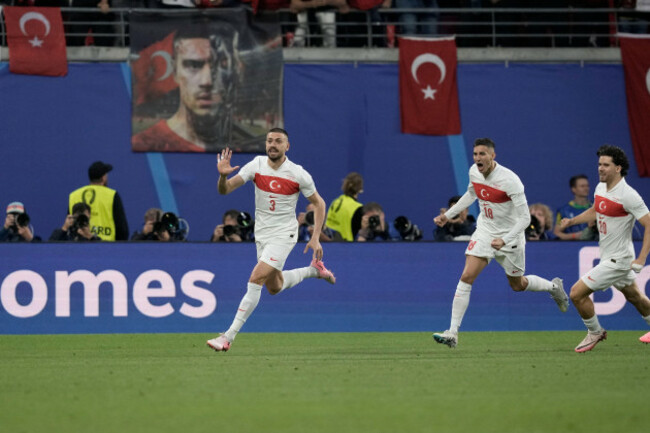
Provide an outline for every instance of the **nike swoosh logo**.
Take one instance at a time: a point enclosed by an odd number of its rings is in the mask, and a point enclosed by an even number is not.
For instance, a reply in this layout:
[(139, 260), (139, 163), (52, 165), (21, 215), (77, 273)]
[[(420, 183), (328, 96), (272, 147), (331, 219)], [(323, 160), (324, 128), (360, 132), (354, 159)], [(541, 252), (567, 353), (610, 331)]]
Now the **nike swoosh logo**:
[(588, 280), (595, 281), (594, 279), (589, 276), (588, 277), (587, 276)]
[(270, 258), (271, 261), (279, 261), (276, 259)]

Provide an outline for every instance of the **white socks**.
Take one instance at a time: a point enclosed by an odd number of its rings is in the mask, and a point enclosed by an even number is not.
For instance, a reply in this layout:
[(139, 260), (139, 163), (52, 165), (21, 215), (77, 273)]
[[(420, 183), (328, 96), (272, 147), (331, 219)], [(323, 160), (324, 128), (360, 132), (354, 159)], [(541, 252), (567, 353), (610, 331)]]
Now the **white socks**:
[(598, 319), (596, 315), (595, 314), (592, 318), (586, 319), (582, 319), (588, 330), (588, 331), (593, 333), (598, 332), (602, 329), (599, 323)]
[(225, 333), (227, 339), (232, 342), (241, 328), (257, 306), (261, 296), (262, 286), (249, 282), (247, 286), (247, 291), (240, 303), (238, 310), (231, 326)]
[(538, 292), (551, 292), (554, 288), (554, 284), (550, 281), (535, 275), (527, 275), (524, 277), (528, 280), (528, 284), (525, 291)]
[(284, 282), (281, 291), (292, 287), (298, 284), (307, 278), (313, 278), (318, 276), (318, 270), (310, 266), (307, 267), (299, 268), (282, 272)]
[(457, 333), (469, 304), (471, 290), (472, 286), (459, 280), (452, 305), (452, 311), (450, 328), (449, 330), (454, 333)]

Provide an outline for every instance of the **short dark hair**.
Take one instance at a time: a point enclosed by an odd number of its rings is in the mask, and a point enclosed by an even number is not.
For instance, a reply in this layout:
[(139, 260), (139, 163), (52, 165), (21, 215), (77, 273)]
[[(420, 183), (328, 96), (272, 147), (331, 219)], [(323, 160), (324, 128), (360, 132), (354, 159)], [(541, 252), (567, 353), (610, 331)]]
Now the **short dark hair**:
[(599, 148), (597, 152), (597, 156), (608, 156), (612, 158), (614, 164), (621, 167), (621, 176), (626, 176), (629, 168), (629, 161), (625, 153), (621, 148), (617, 146), (608, 145), (604, 145)]
[(287, 139), (289, 138), (288, 133), (287, 131), (281, 128), (277, 127), (276, 127), (269, 130), (268, 133), (280, 133), (284, 134), (287, 138)]
[(383, 212), (383, 210), (380, 204), (376, 202), (370, 202), (364, 205), (363, 206), (363, 212), (364, 214), (370, 211), (374, 211)]
[(73, 205), (72, 210), (72, 215), (79, 214), (87, 212), (91, 212), (91, 207), (87, 204), (84, 202), (78, 202)]
[(578, 180), (583, 179), (588, 180), (588, 178), (586, 175), (582, 174), (578, 174), (571, 177), (569, 182), (570, 188), (574, 188), (576, 185)]
[(241, 211), (234, 209), (232, 209), (225, 212), (222, 219), (222, 223), (225, 223), (226, 218), (229, 217), (234, 218), (236, 222), (240, 212)]
[(488, 148), (495, 149), (495, 143), (489, 138), (477, 138), (474, 142), (474, 147), (481, 146), (487, 146)]
[(461, 196), (457, 195), (456, 196), (452, 196), (448, 201), (448, 208), (450, 208), (456, 203), (460, 200)]

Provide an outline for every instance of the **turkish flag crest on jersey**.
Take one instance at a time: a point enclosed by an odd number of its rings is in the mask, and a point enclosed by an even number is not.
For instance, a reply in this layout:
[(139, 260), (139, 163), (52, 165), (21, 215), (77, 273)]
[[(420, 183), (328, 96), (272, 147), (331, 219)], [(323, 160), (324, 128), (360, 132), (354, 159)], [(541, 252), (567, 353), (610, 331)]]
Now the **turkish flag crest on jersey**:
[(637, 164), (639, 176), (644, 177), (650, 177), (650, 119), (650, 39), (648, 35), (641, 36), (620, 34), (619, 36), (624, 73), (628, 114), (629, 127), (635, 158)]
[(60, 8), (48, 7), (41, 8), (35, 7), (7, 7), (3, 9), (5, 20), (9, 53), (9, 64), (11, 73), (53, 76), (66, 76), (68, 68), (65, 37)]
[(457, 51), (454, 37), (438, 38), (401, 37), (399, 41), (399, 77), (401, 128), (403, 133), (408, 133), (428, 135), (449, 135), (460, 134), (461, 130), (457, 84)]

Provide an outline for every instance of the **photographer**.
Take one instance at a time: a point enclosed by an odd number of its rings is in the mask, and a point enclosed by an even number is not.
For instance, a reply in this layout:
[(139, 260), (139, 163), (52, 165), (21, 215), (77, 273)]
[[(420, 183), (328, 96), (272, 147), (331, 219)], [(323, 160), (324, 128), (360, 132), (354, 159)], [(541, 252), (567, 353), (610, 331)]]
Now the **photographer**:
[(0, 229), (0, 242), (40, 242), (41, 238), (33, 235), (33, 230), (30, 225), (30, 219), (25, 211), (24, 206), (21, 202), (12, 202), (7, 206), (6, 213), (7, 213), (4, 225), (2, 229)]
[(145, 212), (144, 217), (144, 222), (143, 227), (141, 231), (137, 231), (131, 236), (131, 241), (155, 241), (159, 239), (154, 233), (154, 225), (159, 222), (162, 216), (163, 212), (160, 208), (150, 208)]
[(90, 206), (83, 202), (79, 202), (74, 205), (72, 209), (72, 214), (66, 216), (66, 219), (63, 225), (60, 229), (55, 229), (50, 236), (49, 241), (101, 241), (101, 238), (91, 232), (89, 223), (91, 210)]
[[(305, 209), (305, 211), (298, 214), (297, 218), (299, 225), (299, 230), (298, 241), (303, 242), (308, 242), (312, 237), (314, 229), (314, 205), (310, 202)], [(319, 238), (320, 242), (331, 242), (334, 237), (334, 231), (326, 226), (324, 224)]]
[(239, 211), (234, 209), (232, 209), (225, 212), (222, 218), (222, 224), (217, 225), (214, 230), (210, 242), (240, 242), (252, 240), (252, 228), (254, 224), (251, 217), (248, 213)]
[[(434, 231), (434, 241), (468, 241), (476, 228), (476, 221), (474, 217), (468, 213), (468, 209), (466, 208), (461, 211), (457, 216), (449, 220), (448, 223), (441, 227), (437, 227)], [(446, 211), (457, 203), (462, 196), (452, 196), (448, 201), (448, 208), (440, 208), (440, 215), (444, 215)]]
[(363, 215), (361, 219), (361, 227), (357, 236), (357, 241), (361, 242), (370, 241), (384, 241), (397, 240), (399, 237), (392, 233), (391, 228), (386, 222), (383, 210), (379, 204), (375, 202), (371, 202), (363, 205)]

